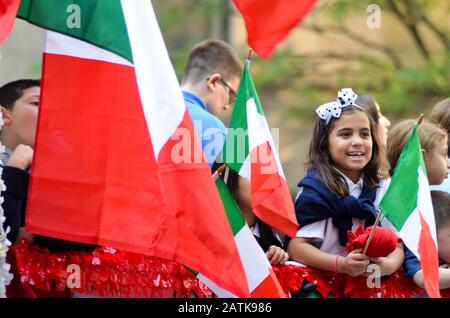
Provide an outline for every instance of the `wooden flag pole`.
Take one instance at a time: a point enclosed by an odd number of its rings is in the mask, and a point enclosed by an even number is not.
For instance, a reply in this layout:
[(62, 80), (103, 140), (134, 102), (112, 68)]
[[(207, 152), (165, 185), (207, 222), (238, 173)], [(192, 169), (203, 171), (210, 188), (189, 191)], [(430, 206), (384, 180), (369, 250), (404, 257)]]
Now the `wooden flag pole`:
[[(380, 211), (376, 219), (372, 229), (370, 233), (367, 241), (363, 251), (363, 254), (366, 254), (367, 250), (369, 246), (375, 231), (376, 227), (380, 221), (382, 212)], [(421, 124), (423, 120), (424, 114), (422, 113), (417, 119), (416, 121), (419, 126)]]
[(225, 170), (226, 166), (226, 164), (222, 164), (214, 173), (212, 176), (214, 181), (218, 181), (217, 180), (222, 172)]
[(247, 58), (248, 61), (251, 61), (253, 53), (253, 51), (250, 47), (249, 50)]
[(421, 114), (420, 115), (416, 121), (419, 126), (422, 122), (424, 115), (423, 113)]
[(362, 254), (366, 254), (367, 250), (369, 246), (375, 231), (375, 230), (381, 219), (381, 214), (382, 216), (381, 210), (378, 214), (372, 229), (370, 233), (363, 251)]

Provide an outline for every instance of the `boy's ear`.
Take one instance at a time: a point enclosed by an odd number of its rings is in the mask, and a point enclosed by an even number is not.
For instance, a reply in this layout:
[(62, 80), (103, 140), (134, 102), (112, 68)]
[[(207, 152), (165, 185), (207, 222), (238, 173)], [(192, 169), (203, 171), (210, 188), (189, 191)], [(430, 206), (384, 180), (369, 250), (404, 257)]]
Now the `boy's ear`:
[(216, 73), (214, 73), (208, 77), (206, 85), (207, 85), (208, 90), (213, 91), (214, 91), (217, 84), (219, 84), (218, 81), (220, 80), (221, 76), (220, 74)]
[(10, 125), (11, 123), (12, 118), (11, 114), (9, 110), (2, 106), (0, 106), (0, 112), (1, 112), (4, 124), (5, 125)]

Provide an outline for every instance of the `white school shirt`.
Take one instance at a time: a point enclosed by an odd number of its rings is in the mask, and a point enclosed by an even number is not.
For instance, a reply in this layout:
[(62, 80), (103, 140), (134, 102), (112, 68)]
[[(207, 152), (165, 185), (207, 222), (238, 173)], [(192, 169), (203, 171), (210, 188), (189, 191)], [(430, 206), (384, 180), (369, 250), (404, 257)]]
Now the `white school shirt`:
[[(312, 223), (303, 227), (297, 231), (296, 237), (313, 238), (313, 244), (322, 251), (330, 254), (337, 255), (346, 256), (345, 247), (340, 245), (339, 240), (339, 233), (338, 228), (334, 227), (332, 221), (332, 217), (324, 220)], [(342, 174), (349, 188), (349, 194), (358, 199), (360, 195), (363, 187), (363, 180), (361, 177), (358, 182), (354, 183), (346, 176)], [(353, 225), (351, 230), (353, 231), (360, 225), (364, 225), (365, 220), (361, 220), (357, 218), (352, 218)], [(301, 194), (302, 188), (297, 196)]]

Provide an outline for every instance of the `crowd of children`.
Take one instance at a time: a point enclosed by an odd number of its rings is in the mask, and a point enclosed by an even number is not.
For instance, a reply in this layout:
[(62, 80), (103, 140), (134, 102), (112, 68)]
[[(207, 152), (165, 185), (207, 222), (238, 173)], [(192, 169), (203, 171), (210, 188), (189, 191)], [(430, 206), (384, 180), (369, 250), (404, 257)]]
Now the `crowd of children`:
[[(294, 203), (299, 228), (294, 238), (286, 238), (256, 217), (251, 208), (249, 182), (232, 171), (228, 173), (226, 182), (245, 219), (270, 262), (283, 276), (304, 273), (295, 290), (291, 289), (291, 296), (308, 297), (320, 296), (349, 297), (368, 295), (357, 291), (354, 283), (371, 275), (370, 268), (378, 267), (377, 277), (385, 282), (384, 288), (400, 289), (402, 284), (412, 292), (382, 291), (379, 286), (374, 297), (409, 295), (421, 296), (420, 289), (424, 287), (424, 277), (420, 262), (398, 237), (386, 218), (381, 223), (383, 229), (377, 237), (378, 251), (364, 252), (364, 245), (354, 245), (357, 234), (369, 233), (380, 212), (380, 202), (387, 190), (403, 149), (415, 124), (415, 120), (404, 120), (391, 127), (390, 121), (383, 115), (377, 102), (370, 95), (359, 95), (351, 89), (346, 88), (337, 91), (337, 99), (315, 108), (316, 122), (308, 153), (307, 174), (297, 183), (300, 188)], [(96, 247), (32, 235), (24, 231), (27, 192), (32, 161), (41, 83), (37, 80), (19, 80), (0, 87), (0, 102), (4, 123), (0, 140), (7, 148), (1, 159), (3, 170), (2, 177), (7, 187), (4, 193), (5, 227), (11, 228), (7, 238), (15, 244), (24, 239), (39, 246), (61, 251), (77, 251), (92, 250)], [(243, 64), (229, 45), (222, 41), (208, 40), (195, 47), (189, 58), (181, 87), (208, 162), (214, 171), (218, 167), (214, 163), (223, 146), (226, 134), (225, 126), (216, 116), (234, 102)], [(450, 126), (450, 98), (446, 98), (434, 107), (429, 120), (420, 124), (418, 131), (435, 213), (439, 259), (439, 286), (444, 290), (450, 287), (450, 182), (447, 177), (450, 166), (449, 138)], [(327, 289), (319, 285), (328, 283), (336, 285)], [(316, 293), (321, 288), (327, 292)], [(292, 270), (282, 272), (284, 267)]]

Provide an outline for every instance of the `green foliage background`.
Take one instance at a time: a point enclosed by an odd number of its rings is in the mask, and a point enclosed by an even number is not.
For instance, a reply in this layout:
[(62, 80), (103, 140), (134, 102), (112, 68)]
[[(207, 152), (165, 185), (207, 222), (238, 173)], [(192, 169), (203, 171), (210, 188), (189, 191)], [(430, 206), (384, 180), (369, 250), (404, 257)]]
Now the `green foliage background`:
[[(252, 64), (252, 74), (262, 100), (269, 96), (286, 118), (291, 118), (304, 122), (314, 117), (314, 107), (334, 98), (338, 88), (350, 86), (357, 92), (373, 95), (382, 107), (383, 112), (394, 118), (414, 116), (421, 112), (428, 112), (437, 101), (450, 95), (450, 27), (449, 23), (450, 3), (445, 0), (327, 0), (318, 0), (313, 11), (291, 35), (304, 30), (323, 36), (332, 36), (343, 41), (344, 54), (332, 50), (316, 53), (304, 53), (291, 43), (284, 43), (278, 47), (272, 59), (265, 60), (255, 57)], [(181, 76), (188, 52), (196, 43), (207, 38), (224, 38), (223, 23), (226, 19), (237, 19), (241, 17), (230, 1), (218, 0), (162, 0), (153, 1), (162, 30), (178, 76)], [(368, 5), (373, 3), (380, 5), (382, 22), (388, 21), (387, 28), (393, 28), (388, 40), (383, 43), (369, 39), (355, 29), (365, 27), (357, 19), (364, 22), (369, 14), (366, 10)], [(423, 56), (421, 49), (415, 42), (411, 30), (417, 28), (419, 35), (425, 44), (429, 56)], [(231, 41), (244, 59), (247, 51), (246, 43), (238, 43)], [(431, 24), (445, 36), (439, 38), (424, 21)], [(333, 68), (323, 70), (326, 63), (333, 63)], [(246, 32), (231, 28), (230, 32), (233, 39), (233, 32)], [(305, 42), (296, 46), (309, 46), (313, 44)], [(408, 42), (407, 49), (398, 43)], [(394, 65), (397, 58), (400, 65)]]

